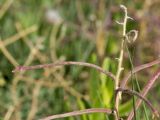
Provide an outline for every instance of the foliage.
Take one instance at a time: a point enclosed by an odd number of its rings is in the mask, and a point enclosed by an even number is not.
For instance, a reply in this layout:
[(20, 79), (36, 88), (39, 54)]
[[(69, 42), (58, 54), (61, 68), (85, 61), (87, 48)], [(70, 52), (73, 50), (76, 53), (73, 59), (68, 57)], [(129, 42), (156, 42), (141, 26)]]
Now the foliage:
[[(160, 3), (155, 0), (151, 2), (147, 0), (143, 2), (135, 0), (133, 1), (92, 0), (94, 1), (86, 0), (72, 0), (68, 1), (64, 0), (1, 0), (0, 3), (0, 85), (0, 119), (9, 120), (15, 119), (18, 120), (25, 119), (29, 120), (42, 118), (54, 114), (63, 113), (80, 109), (95, 108), (105, 108), (110, 109), (114, 108), (114, 82), (112, 79), (105, 75), (96, 71), (96, 70), (81, 66), (79, 67), (71, 66), (51, 68), (47, 68), (42, 70), (26, 71), (19, 73), (12, 73), (11, 71), (17, 66), (21, 65), (27, 66), (48, 63), (54, 63), (58, 61), (81, 61), (95, 64), (101, 67), (105, 70), (116, 74), (118, 63), (116, 59), (119, 55), (121, 49), (120, 47), (122, 35), (122, 28), (115, 22), (116, 20), (120, 21), (123, 17), (123, 13), (119, 7), (119, 4), (124, 4), (128, 9), (128, 14), (134, 18), (134, 21), (129, 21), (126, 27), (127, 33), (133, 29), (137, 29), (139, 32), (138, 40), (133, 43), (127, 45), (128, 53), (125, 47), (123, 67), (126, 69), (121, 73), (121, 78), (125, 78), (128, 71), (136, 70), (136, 66), (151, 61), (155, 62), (148, 67), (155, 65), (154, 67), (147, 69), (141, 74), (137, 75), (135, 71), (131, 76), (132, 82), (127, 83), (127, 87), (139, 92), (142, 91), (145, 95), (152, 96), (151, 98), (148, 97), (154, 107), (160, 105), (159, 101), (160, 91), (157, 84), (148, 94), (148, 92), (155, 82), (153, 79), (158, 74), (154, 74), (160, 63), (153, 60), (157, 59), (160, 54), (159, 45), (159, 25), (158, 16), (160, 12), (158, 8)], [(120, 117), (126, 118), (131, 111), (135, 107), (135, 101), (138, 99), (130, 99), (130, 97), (122, 94), (122, 99), (120, 103), (119, 111)], [(114, 119), (113, 115), (106, 115), (102, 113), (94, 113), (94, 114), (63, 118), (66, 120), (107, 120)], [(152, 115), (147, 106), (144, 105), (136, 111), (135, 119), (150, 119)], [(153, 83), (147, 91), (142, 90), (150, 77)], [(146, 114), (141, 114), (144, 110)]]

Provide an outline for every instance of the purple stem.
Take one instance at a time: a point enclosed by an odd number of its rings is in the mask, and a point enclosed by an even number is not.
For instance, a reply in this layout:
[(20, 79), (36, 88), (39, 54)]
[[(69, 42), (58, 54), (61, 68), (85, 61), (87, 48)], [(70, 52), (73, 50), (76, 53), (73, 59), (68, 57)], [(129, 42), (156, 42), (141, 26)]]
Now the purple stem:
[(49, 120), (61, 118), (73, 116), (76, 116), (84, 114), (99, 113), (105, 113), (110, 114), (114, 113), (112, 110), (104, 108), (90, 108), (92, 109), (87, 109), (83, 110), (75, 111), (62, 114), (52, 115), (45, 118), (39, 119), (42, 120)]
[(63, 61), (65, 62), (52, 63), (50, 64), (46, 64), (31, 66), (19, 66), (15, 68), (12, 72), (16, 72), (20, 71), (31, 70), (45, 68), (55, 67), (60, 66), (69, 65), (73, 65), (84, 66), (93, 68), (106, 75), (110, 77), (114, 80), (116, 79), (114, 74), (110, 72), (105, 70), (98, 66), (94, 64), (82, 62), (67, 61)]
[[(140, 94), (142, 97), (145, 97), (146, 95), (149, 91), (153, 85), (160, 75), (160, 67), (158, 70), (151, 78), (147, 83)], [(141, 98), (140, 100), (139, 98), (136, 103), (136, 111), (138, 109), (142, 102)], [(132, 119), (134, 115), (133, 110), (132, 110), (129, 115), (127, 119), (128, 120), (132, 120)], [(156, 112), (157, 116), (159, 116), (159, 114), (160, 113)]]
[(120, 87), (123, 88), (125, 88), (126, 85), (129, 80), (129, 79), (133, 74), (138, 72), (142, 70), (153, 66), (154, 65), (160, 64), (160, 59), (158, 59), (149, 63), (144, 64), (136, 67), (126, 75), (126, 78), (125, 76), (121, 83)]

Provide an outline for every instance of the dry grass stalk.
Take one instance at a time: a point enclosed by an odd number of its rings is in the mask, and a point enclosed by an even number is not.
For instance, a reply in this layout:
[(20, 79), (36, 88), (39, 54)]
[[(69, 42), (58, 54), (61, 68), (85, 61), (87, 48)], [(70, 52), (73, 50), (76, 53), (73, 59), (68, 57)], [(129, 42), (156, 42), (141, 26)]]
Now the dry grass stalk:
[(13, 2), (13, 0), (7, 0), (3, 5), (0, 10), (0, 19), (1, 21), (1, 17), (2, 19), (4, 15), (12, 4)]

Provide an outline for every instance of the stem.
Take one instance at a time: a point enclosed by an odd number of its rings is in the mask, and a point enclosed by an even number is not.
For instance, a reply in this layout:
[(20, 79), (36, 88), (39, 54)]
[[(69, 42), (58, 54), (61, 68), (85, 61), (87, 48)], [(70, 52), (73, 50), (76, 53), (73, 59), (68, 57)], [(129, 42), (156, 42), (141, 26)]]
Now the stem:
[[(160, 76), (160, 67), (158, 70), (151, 78), (147, 83), (140, 94), (142, 97), (145, 97), (149, 91), (153, 86), (153, 85), (155, 82)], [(142, 101), (140, 98), (138, 101), (137, 99), (136, 105), (136, 109), (138, 109), (142, 102)], [(131, 111), (127, 119), (127, 120), (131, 120), (133, 117), (133, 111)], [(158, 111), (155, 111), (156, 116), (159, 117), (159, 115)]]
[(105, 70), (98, 66), (94, 64), (82, 62), (67, 61), (63, 61), (61, 62), (48, 64), (44, 64), (32, 66), (19, 66), (15, 68), (12, 72), (16, 72), (21, 71), (31, 70), (45, 68), (55, 67), (60, 66), (69, 65), (73, 65), (84, 66), (96, 69), (98, 71), (112, 78), (112, 80), (115, 80), (116, 79), (114, 74), (110, 72)]
[(125, 76), (121, 83), (120, 87), (123, 88), (124, 88), (129, 80), (129, 79), (133, 74), (145, 69), (151, 67), (155, 65), (160, 64), (160, 59), (156, 59), (158, 60), (155, 60), (151, 62), (138, 66), (134, 68), (133, 69), (133, 70), (126, 75), (126, 78)]
[[(126, 26), (128, 17), (127, 12), (127, 8), (125, 6), (121, 5), (120, 7), (123, 9), (125, 14), (123, 24), (122, 22), (123, 28), (123, 37), (121, 45), (121, 49), (120, 54), (118, 61), (118, 68), (116, 76), (115, 88), (116, 90), (119, 86), (120, 77), (123, 69), (123, 65), (122, 67), (123, 63), (124, 49), (124, 45), (126, 33)], [(114, 98), (116, 99), (115, 103), (115, 107), (117, 110), (118, 112), (119, 100), (121, 96), (120, 94), (116, 96), (118, 97)]]
[(83, 110), (75, 111), (62, 114), (54, 115), (49, 116), (45, 118), (40, 119), (43, 120), (49, 120), (61, 118), (73, 116), (76, 116), (84, 114), (99, 113), (104, 113), (111, 114), (115, 112), (109, 109), (101, 108), (90, 108), (92, 109), (87, 109)]
[(156, 110), (150, 102), (149, 100), (148, 100), (142, 95), (135, 91), (127, 89), (119, 88), (116, 90), (116, 94), (117, 96), (118, 92), (123, 91), (121, 92), (125, 93), (137, 96), (137, 97), (141, 99), (138, 100), (142, 101), (143, 100), (150, 108), (154, 114), (158, 117), (159, 117), (158, 110)]

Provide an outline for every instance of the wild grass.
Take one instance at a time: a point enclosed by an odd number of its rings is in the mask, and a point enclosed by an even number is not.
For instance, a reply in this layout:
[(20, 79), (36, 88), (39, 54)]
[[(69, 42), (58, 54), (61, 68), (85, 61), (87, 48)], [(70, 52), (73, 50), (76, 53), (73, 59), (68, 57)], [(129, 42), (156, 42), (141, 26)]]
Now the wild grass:
[[(156, 98), (159, 94), (155, 87), (160, 75), (159, 67), (160, 59), (152, 53), (149, 58), (144, 56), (138, 51), (146, 45), (147, 41), (143, 44), (140, 40), (144, 40), (144, 36), (148, 35), (145, 27), (147, 22), (143, 11), (151, 9), (154, 3), (144, 2), (143, 4), (139, 2), (130, 2), (122, 3), (102, 0), (98, 1), (73, 1), (67, 2), (62, 0), (48, 1), (28, 1), (24, 0), (20, 1), (6, 0), (8, 1), (1, 1), (0, 14), (0, 54), (1, 58), (0, 67), (0, 95), (2, 99), (0, 102), (0, 116), (5, 120), (10, 120), (14, 119), (18, 120), (25, 119), (29, 120), (38, 119), (43, 119), (48, 120), (61, 118), (67, 120), (99, 120), (125, 119), (129, 120), (133, 119), (137, 120), (142, 119), (159, 119), (159, 108), (156, 107), (158, 103), (158, 98)], [(121, 6), (122, 10), (118, 8), (121, 3), (126, 4)], [(146, 96), (155, 96), (155, 99), (148, 97)], [(150, 51), (154, 51), (151, 45)], [(139, 106), (143, 103), (143, 108)], [(122, 22), (116, 22), (120, 20), (121, 18)], [(148, 55), (144, 50), (144, 54)], [(136, 7), (135, 11), (132, 10)], [(136, 31), (137, 27), (139, 32)], [(12, 69), (14, 73), (11, 73)], [(144, 110), (145, 114), (142, 114)], [(134, 7), (129, 6), (134, 5)]]

